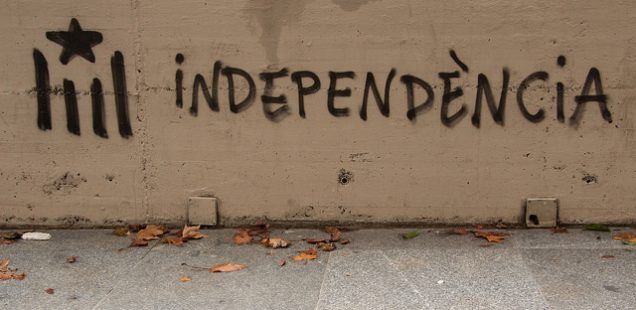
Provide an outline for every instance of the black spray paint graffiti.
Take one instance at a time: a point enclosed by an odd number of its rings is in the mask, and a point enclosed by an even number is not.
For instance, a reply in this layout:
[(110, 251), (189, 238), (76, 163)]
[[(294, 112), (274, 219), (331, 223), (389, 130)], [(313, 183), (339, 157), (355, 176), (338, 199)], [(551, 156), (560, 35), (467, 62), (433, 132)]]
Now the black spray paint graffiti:
[[(257, 99), (256, 83), (248, 72), (240, 68), (228, 66), (217, 60), (213, 67), (210, 88), (203, 75), (196, 74), (193, 81), (190, 114), (197, 117), (199, 110), (199, 93), (201, 93), (211, 111), (219, 112), (219, 83), (222, 75), (228, 84), (227, 93), (229, 108), (232, 113), (239, 113), (249, 108)], [(306, 119), (305, 98), (320, 91), (322, 84), (318, 75), (310, 71), (300, 71), (290, 72), (287, 67), (277, 71), (260, 73), (258, 77), (265, 84), (260, 99), (266, 119), (277, 122), (292, 114), (287, 96), (283, 94), (274, 94), (276, 81), (288, 78), (296, 85), (298, 97), (298, 115)], [(77, 20), (73, 17), (67, 31), (53, 31), (45, 33), (47, 38), (63, 47), (59, 60), (66, 66), (76, 55), (94, 63), (96, 60), (92, 48), (103, 41), (102, 33), (92, 31), (84, 31)], [(449, 50), (450, 57), (460, 70), (437, 73), (444, 87), (441, 98), (440, 118), (443, 125), (453, 127), (469, 113), (467, 105), (453, 106), (454, 101), (465, 95), (462, 86), (453, 81), (470, 72), (468, 65), (462, 61), (454, 50)], [(497, 102), (488, 77), (480, 72), (477, 77), (476, 95), (471, 124), (477, 128), (481, 126), (481, 111), (484, 100), (495, 123), (503, 127), (510, 81), (510, 71), (504, 67), (502, 71), (502, 82), (501, 93)], [(600, 71), (592, 66), (588, 73), (580, 94), (574, 97), (575, 110), (568, 120), (574, 127), (580, 122), (586, 103), (598, 103), (603, 120), (612, 123), (612, 117), (607, 105), (607, 96), (604, 92)], [(50, 93), (60, 93), (57, 89), (53, 90), (50, 85), (48, 61), (39, 49), (33, 49), (37, 97), (37, 125), (42, 130), (52, 130)], [(111, 71), (119, 133), (124, 139), (132, 136), (128, 104), (124, 57), (121, 52), (115, 51), (111, 58)], [(415, 121), (418, 116), (432, 108), (435, 100), (435, 93), (430, 83), (414, 75), (404, 74), (399, 79), (406, 91), (407, 120)], [(360, 118), (366, 122), (369, 101), (374, 100), (382, 117), (390, 117), (391, 87), (396, 75), (396, 69), (391, 69), (386, 77), (383, 92), (377, 82), (374, 73), (367, 71), (359, 113)], [(351, 108), (337, 105), (337, 98), (352, 97), (352, 88), (341, 86), (358, 77), (354, 71), (328, 71), (329, 79), (326, 104), (328, 112), (335, 117), (349, 117)], [(541, 108), (534, 112), (529, 111), (524, 96), (526, 89), (550, 82), (547, 71), (538, 71), (530, 74), (519, 83), (516, 94), (517, 105), (524, 118), (537, 124), (545, 119), (545, 110)], [(90, 86), (93, 128), (94, 133), (103, 138), (108, 138), (103, 87), (99, 78), (94, 78)], [(74, 81), (64, 78), (63, 89), (68, 131), (76, 136), (81, 134), (78, 100)], [(564, 107), (565, 101), (564, 83), (556, 82), (556, 100), (557, 121), (565, 123)], [(184, 71), (178, 67), (175, 74), (176, 94), (176, 106), (183, 109)], [(236, 79), (242, 79), (247, 85), (247, 94), (241, 99), (237, 98)], [(180, 53), (174, 58), (179, 67), (186, 61), (184, 55)], [(557, 58), (557, 65), (562, 68), (566, 66), (566, 58), (562, 55)]]
[[(248, 108), (256, 99), (256, 88), (254, 80), (249, 73), (239, 68), (226, 66), (217, 60), (212, 71), (212, 85), (209, 89), (204, 77), (200, 74), (196, 74), (192, 89), (192, 103), (190, 111), (195, 117), (198, 113), (198, 99), (200, 90), (212, 111), (219, 112), (219, 79), (221, 74), (227, 78), (229, 107), (231, 112), (238, 113)], [(305, 105), (305, 97), (314, 94), (321, 89), (321, 81), (316, 73), (309, 71), (297, 71), (290, 74), (287, 67), (275, 72), (263, 72), (258, 75), (265, 84), (261, 100), (265, 116), (272, 121), (280, 121), (291, 114), (286, 94), (273, 95), (274, 80), (291, 76), (292, 83), (296, 84), (298, 93), (298, 113), (301, 118), (306, 118)], [(438, 72), (443, 85), (440, 120), (445, 126), (452, 127), (468, 114), (468, 107), (464, 104), (451, 110), (452, 103), (464, 95), (462, 85), (454, 85), (454, 80), (469, 72), (469, 66), (461, 61), (455, 50), (449, 50), (450, 57), (462, 71)], [(502, 82), (501, 93), (497, 102), (488, 78), (485, 74), (479, 73), (477, 79), (477, 93), (471, 122), (476, 128), (480, 128), (482, 104), (484, 100), (495, 123), (503, 127), (510, 81), (510, 72), (505, 66), (502, 71)], [(611, 124), (612, 117), (607, 105), (607, 97), (604, 93), (599, 69), (592, 67), (589, 71), (580, 95), (574, 97), (576, 107), (569, 120), (571, 125), (576, 126), (580, 121), (585, 103), (597, 102), (603, 119)], [(405, 117), (414, 122), (418, 115), (428, 110), (433, 106), (435, 94), (430, 83), (413, 75), (406, 74), (399, 77), (406, 89), (408, 110)], [(383, 95), (379, 89), (373, 72), (367, 73), (359, 115), (362, 120), (367, 121), (367, 113), (371, 92), (381, 114), (385, 117), (390, 117), (390, 93), (396, 70), (392, 68), (386, 77)], [(337, 106), (336, 99), (353, 95), (350, 87), (338, 87), (339, 81), (356, 79), (356, 73), (352, 71), (329, 72), (329, 84), (327, 92), (327, 111), (335, 117), (346, 117), (350, 115), (350, 108)], [(549, 74), (543, 70), (528, 74), (517, 87), (516, 101), (521, 114), (530, 122), (537, 123), (544, 120), (546, 116), (543, 107), (533, 113), (528, 110), (524, 94), (527, 89), (549, 81)], [(557, 120), (564, 124), (564, 86), (562, 82), (556, 82), (557, 93), (556, 100)], [(175, 75), (176, 83), (176, 107), (183, 108), (184, 72), (178, 68)], [(236, 104), (234, 76), (244, 79), (248, 86), (248, 94), (240, 103)], [(426, 99), (416, 104), (416, 89), (423, 89)], [(562, 55), (557, 58), (558, 67), (565, 67), (566, 57)], [(184, 55), (177, 53), (176, 64), (181, 65), (185, 59)]]
[[(77, 55), (78, 55), (93, 63), (96, 62), (92, 47), (102, 42), (102, 36), (99, 32), (91, 31), (83, 31), (77, 20), (73, 18), (68, 31), (47, 32), (46, 37), (50, 40), (61, 45), (63, 50), (60, 56), (60, 62), (65, 65)], [(115, 105), (120, 135), (124, 138), (132, 137), (132, 132), (128, 108), (128, 97), (126, 83), (124, 58), (121, 52), (116, 51), (111, 58), (111, 72), (114, 88)], [(42, 130), (52, 130), (50, 94), (55, 92), (50, 85), (48, 63), (44, 55), (37, 49), (33, 49), (33, 56), (35, 67), (36, 86), (38, 107), (37, 118), (38, 127)], [(90, 87), (92, 112), (93, 128), (94, 133), (103, 138), (108, 138), (105, 122), (105, 113), (104, 94), (101, 82), (98, 78), (94, 78)], [(71, 134), (81, 135), (78, 102), (74, 81), (67, 79), (63, 79), (63, 91), (66, 111), (67, 129)]]

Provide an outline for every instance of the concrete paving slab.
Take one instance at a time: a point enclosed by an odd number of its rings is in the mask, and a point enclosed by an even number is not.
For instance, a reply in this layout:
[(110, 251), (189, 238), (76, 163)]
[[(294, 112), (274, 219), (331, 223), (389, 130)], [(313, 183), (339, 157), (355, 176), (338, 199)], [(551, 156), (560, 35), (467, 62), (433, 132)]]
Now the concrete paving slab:
[[(332, 252), (321, 252), (317, 260), (304, 263), (292, 262), (289, 257), (311, 247), (302, 239), (328, 237), (324, 231), (311, 229), (272, 230), (271, 236), (292, 240), (292, 247), (285, 249), (268, 249), (258, 244), (239, 246), (232, 244), (233, 229), (205, 230), (208, 238), (192, 241), (180, 247), (152, 242), (148, 248), (127, 248), (131, 238), (113, 236), (111, 230), (51, 230), (53, 237), (50, 241), (22, 241), (9, 245), (0, 245), (0, 258), (10, 258), (12, 267), (28, 274), (24, 281), (0, 281), (0, 308), (15, 309), (270, 309), (505, 309), (513, 308), (538, 309), (636, 308), (636, 248), (611, 239), (611, 234), (570, 229), (567, 234), (551, 234), (549, 230), (508, 230), (509, 236), (503, 243), (485, 247), (486, 242), (471, 235), (449, 235), (444, 228), (418, 228), (421, 236), (405, 241), (399, 235), (414, 229), (368, 229), (343, 232), (343, 237), (352, 241)], [(211, 274), (206, 268), (226, 261), (248, 265), (246, 270), (224, 274)], [(80, 257), (75, 264), (67, 264), (65, 258), (72, 255)], [(179, 282), (181, 276), (192, 277), (190, 282)], [(48, 287), (56, 289), (52, 296), (44, 292)], [(282, 267), (278, 265), (283, 258), (287, 263)]]
[[(321, 255), (317, 260), (304, 263), (293, 262), (288, 258), (309, 247), (300, 242), (294, 242), (289, 249), (269, 249), (257, 244), (237, 246), (232, 243), (233, 230), (202, 231), (210, 237), (203, 239), (189, 242), (182, 247), (162, 244), (156, 245), (131, 274), (117, 283), (114, 290), (98, 304), (97, 309), (119, 309), (124, 308), (147, 309), (300, 309), (313, 308), (317, 301), (324, 272), (328, 259), (328, 255)], [(248, 265), (247, 269), (230, 273), (210, 273), (206, 269), (217, 264), (230, 262)], [(191, 281), (183, 283), (177, 279), (182, 276), (192, 277)], [(271, 235), (283, 237), (283, 232), (275, 231)], [(281, 260), (286, 260), (286, 264), (280, 267)]]
[(445, 249), (431, 248), (415, 250), (397, 249), (386, 251), (386, 255), (392, 263), (426, 298), (433, 309), (546, 309), (548, 306), (530, 272), (526, 267), (520, 251), (515, 249), (479, 248), (468, 247), (459, 249)]
[[(54, 230), (48, 231), (53, 237), (48, 241), (20, 241), (10, 245), (0, 245), (0, 258), (10, 258), (10, 266), (26, 273), (27, 277), (22, 281), (0, 281), (0, 308), (13, 309), (89, 309), (110, 291), (117, 280), (127, 275), (141, 258), (149, 252), (150, 248), (126, 249), (131, 239), (112, 235), (112, 230)], [(73, 255), (78, 256), (77, 262), (71, 264), (67, 263), (66, 258)], [(50, 295), (44, 292), (49, 288), (55, 288), (54, 294)], [(124, 248), (123, 252), (118, 250)]]
[(636, 229), (622, 227), (620, 228), (612, 228), (611, 232), (590, 231), (579, 228), (570, 228), (567, 233), (553, 233), (548, 229), (538, 229), (514, 230), (515, 237), (510, 239), (515, 247), (522, 248), (547, 249), (555, 248), (558, 249), (621, 249), (626, 247), (619, 241), (612, 240), (612, 235), (622, 232), (636, 232)]
[[(394, 229), (366, 229), (343, 232), (343, 238), (354, 240), (347, 248), (358, 250), (386, 250), (395, 249), (397, 245), (402, 249), (413, 249), (436, 248), (444, 249), (463, 248), (479, 248), (489, 243), (485, 240), (480, 238), (476, 238), (471, 232), (466, 235), (456, 235), (448, 233), (453, 229), (447, 228), (398, 228)], [(498, 230), (494, 229), (493, 231), (500, 231), (509, 235), (506, 239), (511, 240), (516, 239), (517, 230)], [(420, 235), (414, 238), (405, 241), (401, 236), (406, 232), (418, 231)], [(510, 248), (516, 246), (512, 243), (507, 241), (500, 244), (489, 244), (489, 246), (496, 248)]]
[(554, 309), (636, 309), (636, 247), (624, 249), (588, 249), (584, 250), (572, 249), (532, 249), (522, 250), (528, 266), (541, 289), (546, 299)]
[(327, 272), (320, 293), (320, 297), (316, 309), (418, 309), (431, 308), (427, 300), (414, 284), (409, 281), (405, 275), (393, 265), (384, 252), (379, 250), (371, 251), (356, 251), (342, 250), (338, 252), (331, 252)]

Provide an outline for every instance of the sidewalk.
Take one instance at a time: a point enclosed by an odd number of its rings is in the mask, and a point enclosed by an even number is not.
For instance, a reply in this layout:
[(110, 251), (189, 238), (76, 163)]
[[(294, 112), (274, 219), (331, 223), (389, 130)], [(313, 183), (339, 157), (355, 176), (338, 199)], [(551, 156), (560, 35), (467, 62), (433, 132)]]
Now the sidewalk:
[[(611, 239), (612, 233), (569, 229), (568, 233), (552, 234), (550, 230), (506, 230), (510, 235), (501, 244), (490, 244), (471, 235), (448, 235), (448, 228), (419, 229), (421, 235), (405, 241), (399, 236), (413, 229), (378, 229), (343, 231), (343, 237), (351, 241), (332, 252), (319, 252), (316, 261), (294, 262), (290, 257), (312, 246), (301, 239), (326, 236), (323, 231), (303, 229), (272, 230), (271, 236), (292, 240), (292, 246), (284, 249), (269, 249), (258, 244), (238, 246), (232, 243), (233, 229), (203, 230), (207, 238), (189, 241), (181, 247), (152, 241), (147, 247), (128, 248), (131, 238), (112, 235), (112, 230), (50, 230), (50, 241), (20, 241), (9, 245), (0, 245), (0, 258), (10, 258), (10, 267), (27, 274), (26, 279), (0, 281), (0, 308), (11, 309), (400, 309), (636, 309), (636, 248)], [(207, 268), (225, 262), (245, 264), (247, 269), (228, 273), (210, 273)], [(67, 263), (68, 256), (78, 256), (76, 263)], [(192, 281), (180, 282), (182, 276), (190, 277)], [(52, 295), (44, 291), (49, 288), (55, 289)], [(278, 266), (282, 259), (287, 261), (284, 266)]]

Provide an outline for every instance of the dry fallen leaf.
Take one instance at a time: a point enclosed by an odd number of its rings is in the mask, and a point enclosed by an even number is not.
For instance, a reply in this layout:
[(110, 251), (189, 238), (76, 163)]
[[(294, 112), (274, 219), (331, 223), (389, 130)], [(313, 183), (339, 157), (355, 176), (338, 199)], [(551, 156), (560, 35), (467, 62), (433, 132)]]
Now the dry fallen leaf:
[(159, 239), (159, 236), (163, 235), (165, 231), (165, 229), (159, 226), (155, 225), (148, 225), (143, 229), (138, 232), (137, 235), (136, 239), (144, 240), (146, 241)]
[(554, 234), (561, 233), (568, 233), (568, 229), (564, 227), (553, 227), (555, 228), (551, 228), (551, 232)]
[(328, 252), (332, 251), (336, 249), (336, 247), (334, 243), (320, 243), (319, 245), (318, 243), (318, 248), (323, 251)]
[(350, 240), (346, 239), (342, 239), (338, 242), (340, 242), (340, 244), (345, 245), (350, 243)]
[(476, 231), (475, 234), (476, 237), (485, 239), (489, 242), (499, 243), (505, 240), (506, 236), (506, 234), (500, 232), (484, 231)]
[(179, 278), (179, 281), (183, 282), (187, 282), (193, 280), (189, 277), (187, 276), (183, 276)]
[(465, 228), (453, 228), (449, 233), (449, 234), (456, 235), (464, 235), (468, 234), (468, 230)]
[(54, 294), (54, 290), (53, 288), (49, 288), (44, 291), (48, 294)]
[(162, 241), (161, 239), (161, 243), (174, 245), (177, 246), (182, 246), (184, 242), (185, 241), (181, 238), (177, 237), (170, 237), (166, 238), (165, 237)]
[(330, 241), (335, 242), (340, 240), (341, 238), (341, 233), (339, 229), (335, 227), (327, 227), (326, 226), (325, 231), (330, 234)]
[(0, 261), (0, 272), (4, 273), (7, 272), (8, 272), (9, 259), (3, 259), (1, 260)]
[(146, 227), (142, 224), (130, 224), (129, 223), (128, 228), (131, 232), (137, 232)]
[(504, 229), (508, 228), (508, 225), (507, 225), (502, 222), (498, 222), (495, 226), (495, 227), (500, 229)]
[(69, 263), (75, 263), (77, 260), (78, 256), (70, 256), (66, 258), (66, 261)]
[(604, 255), (600, 257), (603, 259), (611, 259), (616, 257), (612, 255), (611, 255)]
[(259, 236), (262, 238), (268, 238), (269, 236), (269, 225), (267, 224), (258, 224), (251, 227), (247, 230), (249, 235), (252, 236)]
[(629, 241), (631, 240), (636, 241), (636, 236), (634, 233), (628, 232), (624, 232), (612, 236), (612, 239), (617, 240), (625, 241)]
[(625, 233), (621, 233), (617, 234), (612, 237), (615, 240), (620, 240), (626, 245), (636, 245), (636, 235), (635, 235), (632, 233), (627, 232)]
[(283, 259), (279, 262), (279, 266), (281, 267), (285, 265), (286, 265), (286, 261), (287, 260)]
[(148, 242), (144, 240), (140, 239), (133, 239), (129, 247), (138, 247), (147, 246), (148, 244)]
[(226, 263), (222, 264), (216, 265), (208, 269), (209, 272), (217, 273), (218, 272), (231, 272), (241, 270), (247, 267), (247, 266), (241, 264), (229, 263)]
[(187, 240), (190, 239), (199, 239), (203, 238), (207, 236), (199, 232), (200, 228), (200, 226), (188, 226), (186, 225), (183, 229), (181, 235), (182, 238)]
[(325, 239), (321, 239), (309, 238), (311, 239), (306, 239), (306, 242), (310, 244), (316, 244), (326, 242), (329, 240)]
[(276, 249), (277, 248), (287, 248), (292, 243), (288, 240), (287, 240), (279, 238), (266, 238), (268, 239), (263, 239), (261, 242), (264, 246)]
[(252, 235), (251, 237), (247, 230), (243, 229), (238, 229), (235, 233), (233, 237), (233, 242), (237, 245), (242, 245), (250, 243), (252, 240)]
[(298, 253), (301, 253), (291, 258), (295, 261), (302, 261), (313, 260), (317, 258), (317, 250), (312, 248)]
[(18, 274), (10, 272), (9, 265), (9, 259), (4, 259), (0, 260), (0, 280), (8, 280), (12, 279), (19, 280), (23, 280), (26, 276), (26, 274), (22, 273)]
[(23, 280), (26, 276), (26, 274), (24, 273), (19, 274), (11, 273), (0, 273), (0, 280), (8, 280), (12, 279), (19, 280)]
[(9, 240), (4, 239), (0, 240), (0, 245), (7, 245), (12, 244), (16, 242), (16, 240)]

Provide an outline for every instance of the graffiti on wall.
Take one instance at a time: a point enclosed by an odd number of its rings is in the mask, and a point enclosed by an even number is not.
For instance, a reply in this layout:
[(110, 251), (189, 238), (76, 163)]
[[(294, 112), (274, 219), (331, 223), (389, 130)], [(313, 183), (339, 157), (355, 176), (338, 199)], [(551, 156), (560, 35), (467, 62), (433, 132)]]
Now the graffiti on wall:
[[(266, 71), (258, 74), (258, 78), (264, 85), (260, 99), (265, 117), (271, 121), (278, 122), (291, 115), (290, 103), (285, 93), (274, 94), (277, 80), (288, 79), (296, 86), (298, 99), (295, 104), (300, 118), (307, 118), (305, 107), (306, 98), (326, 88), (327, 98), (326, 104), (328, 112), (335, 117), (349, 117), (352, 109), (338, 104), (338, 98), (352, 97), (352, 88), (342, 86), (345, 81), (355, 80), (359, 75), (352, 71), (328, 71), (328, 81), (322, 81), (315, 72), (305, 70), (293, 71), (286, 68), (275, 71)], [(227, 83), (227, 102), (232, 113), (241, 113), (258, 101), (256, 79), (246, 70), (216, 61), (213, 65), (210, 82), (201, 73), (194, 74), (191, 84), (191, 101), (188, 109), (191, 115), (198, 116), (201, 96), (211, 111), (219, 112), (220, 81), (223, 76)], [(374, 72), (367, 72), (364, 81), (363, 94), (358, 112), (360, 118), (366, 122), (368, 108), (375, 103), (381, 115), (388, 118), (391, 113), (391, 92), (397, 79), (403, 86), (402, 91), (406, 92), (407, 119), (412, 121), (432, 107), (437, 96), (431, 83), (411, 74), (405, 74), (396, 79), (397, 69), (391, 69), (387, 74), (384, 85), (378, 85)], [(64, 78), (62, 90), (51, 88), (47, 60), (38, 49), (33, 49), (37, 97), (37, 125), (42, 130), (52, 130), (50, 99), (52, 93), (63, 92), (66, 110), (67, 130), (74, 135), (81, 135), (77, 97), (74, 81)], [(471, 69), (463, 62), (456, 51), (450, 50), (448, 54), (458, 69), (437, 73), (442, 85), (440, 119), (443, 125), (453, 127), (469, 114), (467, 104), (457, 104), (458, 99), (464, 96), (464, 88), (457, 81)], [(92, 48), (103, 41), (102, 33), (94, 31), (83, 31), (77, 19), (73, 18), (67, 31), (49, 31), (45, 37), (63, 47), (59, 60), (64, 66), (78, 56), (94, 64), (95, 58)], [(484, 101), (492, 118), (496, 124), (503, 126), (508, 96), (511, 86), (509, 68), (503, 67), (501, 91), (497, 99), (486, 74), (479, 73), (477, 77), (476, 94), (471, 122), (473, 126), (480, 128), (482, 107)], [(568, 121), (575, 126), (580, 122), (585, 106), (591, 103), (597, 104), (603, 119), (611, 124), (612, 117), (602, 85), (601, 72), (593, 66), (588, 72), (580, 94), (574, 97), (575, 108)], [(119, 133), (124, 138), (132, 137), (132, 132), (128, 108), (124, 55), (119, 51), (115, 51), (111, 58), (111, 72), (113, 81)], [(546, 70), (529, 73), (516, 87), (516, 101), (519, 112), (530, 122), (539, 123), (547, 117), (543, 107), (530, 111), (525, 93), (531, 87), (551, 87), (549, 74)], [(101, 81), (95, 77), (90, 85), (93, 131), (98, 137), (109, 138), (105, 125), (104, 96)], [(181, 67), (186, 57), (180, 53), (176, 55), (175, 89), (176, 107), (184, 109), (185, 74)], [(555, 90), (556, 119), (563, 124), (566, 120), (564, 83), (558, 82), (554, 84)], [(245, 94), (239, 98), (237, 90), (238, 78), (248, 86)], [(566, 67), (567, 59), (561, 54), (556, 60), (558, 67)]]
[[(68, 79), (63, 79), (63, 90), (51, 89), (47, 60), (40, 50), (34, 48), (33, 55), (35, 69), (37, 100), (37, 125), (42, 130), (52, 130), (50, 93), (63, 92), (66, 111), (67, 129), (71, 134), (81, 135), (77, 95), (74, 82)], [(78, 55), (92, 63), (96, 62), (92, 48), (102, 42), (103, 38), (101, 33), (93, 31), (83, 31), (77, 19), (73, 18), (67, 31), (51, 31), (46, 33), (46, 37), (51, 41), (61, 45), (63, 49), (58, 60), (65, 66)], [(128, 95), (126, 85), (125, 67), (123, 54), (116, 50), (111, 58), (111, 70), (114, 88), (116, 113), (120, 135), (124, 138), (132, 137), (132, 132), (128, 108)], [(105, 126), (104, 95), (101, 82), (98, 78), (94, 78), (90, 86), (92, 112), (93, 118), (93, 130), (96, 135), (108, 139), (108, 133)]]

